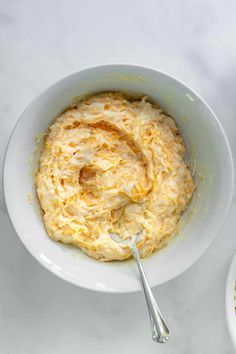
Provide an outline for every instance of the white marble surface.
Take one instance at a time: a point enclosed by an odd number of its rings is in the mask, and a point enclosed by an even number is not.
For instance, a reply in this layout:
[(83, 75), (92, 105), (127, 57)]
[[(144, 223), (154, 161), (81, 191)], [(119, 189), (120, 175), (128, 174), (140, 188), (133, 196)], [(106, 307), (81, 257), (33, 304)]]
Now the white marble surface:
[[(49, 85), (60, 78), (84, 67), (98, 64), (118, 62), (142, 64), (163, 70), (184, 81), (203, 96), (216, 112), (227, 134), (235, 160), (236, 154), (236, 119), (235, 115), (236, 61), (236, 23), (235, 19), (236, 1), (198, 1), (188, 0), (155, 1), (55, 0), (51, 1), (17, 0), (0, 1), (0, 150), (1, 168), (8, 138), (20, 114), (32, 99)], [(128, 295), (111, 295), (99, 294), (77, 288), (62, 281), (42, 268), (24, 248), (15, 233), (8, 219), (1, 190), (0, 219), (0, 354), (18, 354), (119, 353), (128, 354), (132, 353), (205, 354), (230, 354), (235, 353), (227, 331), (224, 308), (224, 292), (227, 269), (236, 246), (235, 232), (236, 228), (236, 202), (234, 198), (230, 213), (218, 238), (211, 248), (193, 267), (178, 278), (154, 290), (173, 332), (173, 339), (166, 345), (157, 345), (151, 341), (146, 310), (142, 294)]]

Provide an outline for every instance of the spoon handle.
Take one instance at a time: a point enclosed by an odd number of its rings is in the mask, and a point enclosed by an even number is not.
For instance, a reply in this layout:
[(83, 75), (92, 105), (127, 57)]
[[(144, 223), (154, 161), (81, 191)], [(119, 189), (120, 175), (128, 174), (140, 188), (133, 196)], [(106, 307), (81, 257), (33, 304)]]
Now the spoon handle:
[(137, 264), (139, 270), (142, 287), (144, 292), (148, 309), (151, 326), (152, 332), (152, 337), (153, 341), (160, 343), (166, 343), (170, 337), (171, 333), (168, 328), (164, 320), (156, 302), (146, 276), (140, 259), (139, 252), (135, 244), (132, 248), (132, 253), (135, 260)]

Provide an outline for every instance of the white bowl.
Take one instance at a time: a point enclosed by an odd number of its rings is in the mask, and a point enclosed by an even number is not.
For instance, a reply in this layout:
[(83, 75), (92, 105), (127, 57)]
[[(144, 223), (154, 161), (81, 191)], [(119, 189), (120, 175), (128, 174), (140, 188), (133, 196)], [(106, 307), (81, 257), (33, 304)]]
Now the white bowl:
[[(11, 220), (18, 235), (26, 247), (37, 260), (49, 270), (66, 280), (82, 287), (107, 292), (130, 292), (139, 290), (141, 287), (132, 261), (107, 263), (100, 263), (83, 254), (78, 250), (50, 240), (46, 234), (40, 215), (37, 201), (34, 190), (32, 177), (29, 172), (29, 159), (35, 147), (35, 135), (45, 131), (52, 120), (69, 105), (74, 97), (106, 90), (120, 90), (147, 95), (153, 101), (159, 103), (162, 108), (174, 117), (186, 142), (188, 152), (187, 156), (195, 173), (197, 188), (192, 201), (182, 220), (180, 233), (168, 247), (144, 260), (146, 271), (152, 287), (165, 282), (177, 276), (193, 264), (204, 253), (215, 238), (222, 225), (231, 202), (233, 183), (233, 165), (229, 146), (223, 130), (214, 114), (205, 102), (195, 93), (183, 84), (169, 76), (156, 70), (143, 67), (128, 65), (104, 65), (83, 70), (65, 78), (49, 88), (31, 103), (19, 120), (11, 137), (6, 154), (4, 172), (4, 188), (7, 207)], [(28, 191), (34, 193), (33, 206), (28, 202), (27, 195)]]
[(226, 315), (227, 323), (230, 335), (233, 343), (236, 349), (236, 317), (234, 299), (235, 290), (236, 278), (236, 254), (235, 254), (231, 262), (227, 278), (225, 296), (225, 303)]

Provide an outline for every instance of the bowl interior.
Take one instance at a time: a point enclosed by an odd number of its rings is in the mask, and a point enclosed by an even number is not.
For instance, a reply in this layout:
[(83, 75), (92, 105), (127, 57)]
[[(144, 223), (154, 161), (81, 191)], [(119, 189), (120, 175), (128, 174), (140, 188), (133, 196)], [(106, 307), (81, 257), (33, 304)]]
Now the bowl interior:
[[(33, 155), (33, 168), (37, 163), (37, 150), (35, 142), (35, 137), (46, 130), (51, 121), (70, 104), (75, 97), (107, 90), (120, 90), (149, 96), (150, 100), (158, 104), (168, 113), (174, 117), (185, 140), (187, 148), (186, 158), (189, 162), (194, 175), (197, 187), (192, 202), (182, 218), (180, 233), (168, 247), (144, 260), (145, 269), (152, 286), (160, 284), (178, 275), (192, 264), (204, 253), (215, 237), (223, 222), (231, 200), (233, 177), (233, 171), (230, 151), (222, 129), (209, 108), (194, 92), (176, 80), (162, 73), (149, 69), (135, 66), (121, 65), (109, 65), (85, 70), (72, 75), (62, 80), (50, 88), (32, 102), (23, 114), (12, 135), (6, 155), (4, 173), (4, 189), (7, 206), (10, 217), (17, 233), (29, 251), (45, 266), (53, 272), (65, 279), (83, 287), (104, 291), (119, 292), (126, 292), (139, 290), (140, 286), (135, 267), (132, 261), (105, 263), (100, 263), (90, 258), (75, 248), (51, 241), (47, 236), (43, 225), (33, 184), (32, 171), (29, 162)], [(33, 206), (29, 203), (27, 195), (30, 191), (33, 195)]]

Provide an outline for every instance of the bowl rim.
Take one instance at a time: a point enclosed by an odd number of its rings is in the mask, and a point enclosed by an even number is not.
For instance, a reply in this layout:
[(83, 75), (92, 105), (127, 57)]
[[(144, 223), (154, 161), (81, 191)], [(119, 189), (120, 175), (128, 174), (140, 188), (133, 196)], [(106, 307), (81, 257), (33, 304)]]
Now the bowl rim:
[(234, 298), (236, 279), (236, 273), (235, 275), (236, 269), (236, 252), (235, 252), (230, 262), (230, 267), (229, 265), (227, 276), (225, 290), (225, 308), (226, 320), (228, 329), (231, 339), (232, 343), (236, 349), (236, 328), (233, 328), (232, 323), (232, 322), (234, 318), (236, 324), (236, 315), (233, 311), (232, 305), (234, 305)]
[[(6, 148), (3, 163), (2, 175), (3, 193), (8, 216), (11, 223), (16, 234), (30, 254), (45, 268), (62, 279), (70, 283), (83, 288), (97, 292), (119, 294), (141, 292), (141, 286), (133, 289), (124, 289), (122, 290), (118, 289), (100, 288), (79, 282), (78, 279), (66, 276), (64, 272), (58, 272), (54, 269), (53, 269), (30, 249), (24, 239), (20, 236), (20, 232), (17, 232), (17, 228), (14, 223), (14, 213), (10, 210), (6, 195), (7, 185), (7, 176), (6, 169), (8, 158), (9, 150), (14, 133), (23, 120), (25, 114), (41, 97), (41, 96), (49, 91), (55, 86), (72, 77), (80, 73), (93, 70), (97, 70), (110, 67), (111, 69), (115, 67), (126, 68), (134, 68), (142, 70), (151, 71), (155, 72), (168, 78), (180, 85), (194, 94), (197, 99), (202, 102), (205, 107), (206, 107), (217, 124), (222, 137), (222, 140), (225, 146), (229, 161), (230, 183), (228, 191), (228, 198), (224, 214), (222, 215), (221, 222), (218, 227), (218, 230), (213, 238), (209, 241), (201, 252), (200, 256), (195, 260), (191, 261), (185, 269), (180, 271), (175, 275), (168, 277), (163, 284), (177, 277), (186, 271), (205, 254), (219, 234), (223, 226), (231, 204), (233, 195), (234, 179), (234, 168), (232, 154), (228, 140), (221, 124), (216, 115), (206, 101), (202, 97), (186, 84), (184, 82), (165, 72), (157, 69), (153, 67), (136, 64), (122, 63), (107, 63), (109, 64), (96, 65), (83, 68), (63, 77), (50, 85), (39, 93), (26, 107), (16, 122), (10, 135)], [(155, 287), (159, 285), (154, 285), (151, 287)]]

